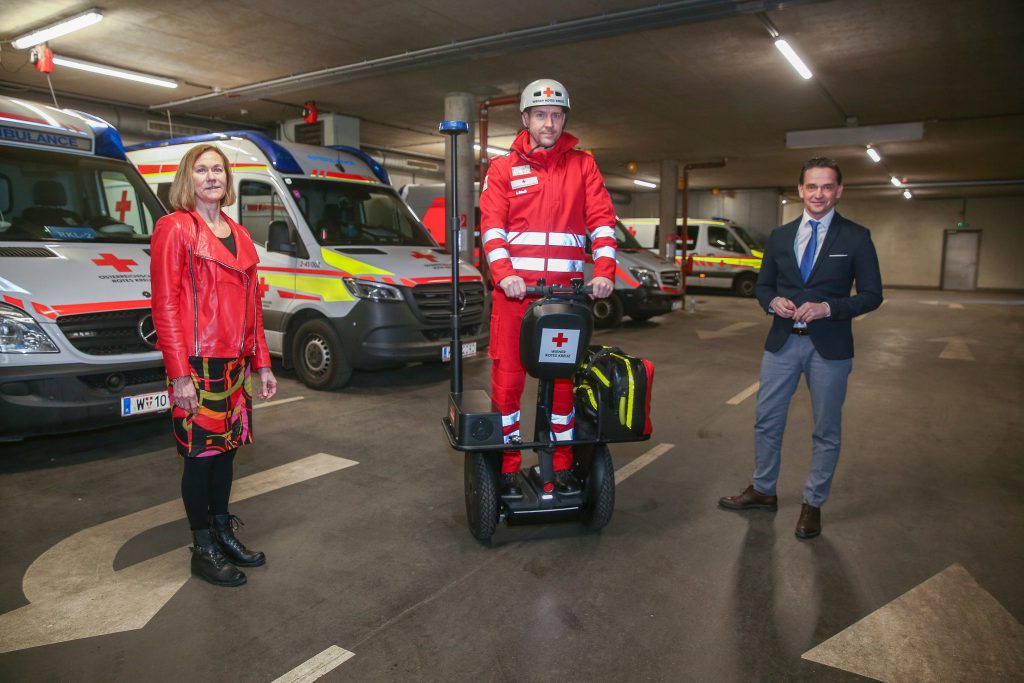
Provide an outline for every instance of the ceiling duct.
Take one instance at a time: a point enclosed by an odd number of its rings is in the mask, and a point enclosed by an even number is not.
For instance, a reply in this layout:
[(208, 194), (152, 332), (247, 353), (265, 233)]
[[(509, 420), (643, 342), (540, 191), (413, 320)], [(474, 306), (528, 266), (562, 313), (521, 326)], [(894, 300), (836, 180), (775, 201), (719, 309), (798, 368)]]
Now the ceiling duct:
[(790, 149), (815, 148), (856, 145), (861, 146), (894, 142), (918, 141), (924, 138), (924, 122), (890, 124), (796, 131), (786, 132), (786, 147)]

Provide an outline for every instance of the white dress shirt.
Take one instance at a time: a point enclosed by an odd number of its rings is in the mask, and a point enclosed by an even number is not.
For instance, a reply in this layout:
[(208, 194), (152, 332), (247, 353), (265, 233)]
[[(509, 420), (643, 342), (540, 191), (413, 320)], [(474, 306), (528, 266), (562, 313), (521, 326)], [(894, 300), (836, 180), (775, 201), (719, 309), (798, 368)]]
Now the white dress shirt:
[[(800, 224), (798, 228), (794, 245), (794, 250), (798, 266), (801, 262), (803, 255), (812, 236), (813, 232), (810, 222), (812, 218), (805, 209)], [(817, 240), (814, 253), (814, 263), (818, 260), (829, 227), (835, 214), (835, 209), (833, 208), (819, 220), (819, 225), (817, 229)], [(799, 329), (806, 328), (808, 324), (800, 322), (794, 322), (794, 328)]]

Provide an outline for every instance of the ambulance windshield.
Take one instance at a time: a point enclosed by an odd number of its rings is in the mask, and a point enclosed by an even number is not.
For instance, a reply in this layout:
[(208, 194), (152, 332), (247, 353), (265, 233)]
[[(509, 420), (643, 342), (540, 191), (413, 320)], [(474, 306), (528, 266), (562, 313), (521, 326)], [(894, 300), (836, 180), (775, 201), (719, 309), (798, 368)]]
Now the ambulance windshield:
[(155, 221), (165, 213), (154, 196), (128, 162), (39, 150), (5, 147), (0, 159), (0, 243), (19, 241), (58, 242), (149, 242)]
[(756, 238), (755, 238), (746, 230), (743, 227), (736, 225), (731, 226), (751, 250), (763, 250), (763, 247)]
[(287, 178), (287, 183), (291, 194), (321, 246), (375, 245), (436, 246), (435, 241), (393, 190), (384, 187), (326, 180)]
[(629, 228), (623, 224), (620, 220), (616, 220), (615, 229), (616, 240), (619, 248), (627, 250), (639, 250), (643, 248)]

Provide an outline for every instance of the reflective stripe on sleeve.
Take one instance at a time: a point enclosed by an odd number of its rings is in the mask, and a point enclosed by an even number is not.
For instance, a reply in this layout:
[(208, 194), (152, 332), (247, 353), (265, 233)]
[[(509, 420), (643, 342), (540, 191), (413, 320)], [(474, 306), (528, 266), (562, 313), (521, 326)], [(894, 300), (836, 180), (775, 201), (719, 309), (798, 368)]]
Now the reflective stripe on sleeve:
[(601, 226), (594, 229), (591, 234), (592, 238), (595, 240), (605, 237), (609, 237), (614, 238), (615, 234), (613, 227)]
[(498, 239), (507, 240), (507, 231), (501, 228), (490, 228), (483, 234), (482, 243), (485, 243), (493, 239)]
[(504, 258), (509, 258), (509, 253), (507, 249), (503, 248), (497, 248), (487, 253), (487, 260), (489, 264), (493, 263), (497, 260)]
[(599, 258), (603, 258), (602, 257), (615, 259), (616, 253), (616, 249), (613, 247), (601, 247), (594, 250), (593, 253), (593, 257), (595, 261)]

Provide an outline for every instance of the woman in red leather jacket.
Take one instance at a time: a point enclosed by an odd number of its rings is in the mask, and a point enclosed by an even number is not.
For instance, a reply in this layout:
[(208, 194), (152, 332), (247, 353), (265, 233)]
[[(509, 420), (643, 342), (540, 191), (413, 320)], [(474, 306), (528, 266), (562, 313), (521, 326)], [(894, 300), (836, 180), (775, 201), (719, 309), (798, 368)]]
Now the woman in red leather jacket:
[(257, 272), (258, 256), (248, 231), (220, 210), (235, 201), (229, 161), (220, 149), (208, 143), (191, 148), (180, 163), (170, 190), (170, 202), (175, 212), (157, 221), (151, 245), (151, 270), (153, 293), (153, 317), (167, 372), (176, 447), (185, 462), (180, 490), (193, 536), (191, 573), (216, 585), (239, 586), (247, 581), (239, 566), (259, 566), (265, 563), (265, 554), (248, 550), (233, 534), (242, 521), (227, 512), (235, 449), (252, 441), (252, 369), (257, 372), (259, 398), (270, 399), (276, 392), (277, 382), (272, 372), (264, 333)]

